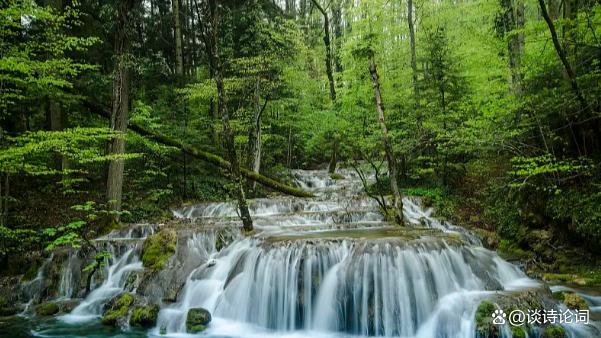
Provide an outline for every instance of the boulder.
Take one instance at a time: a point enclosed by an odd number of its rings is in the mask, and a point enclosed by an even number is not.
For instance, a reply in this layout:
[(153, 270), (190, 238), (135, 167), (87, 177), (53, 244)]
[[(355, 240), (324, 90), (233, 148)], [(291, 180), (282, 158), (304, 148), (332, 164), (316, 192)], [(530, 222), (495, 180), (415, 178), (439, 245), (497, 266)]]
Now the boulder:
[(36, 306), (35, 309), (35, 314), (39, 316), (51, 316), (57, 314), (60, 310), (59, 306), (56, 303), (52, 302), (45, 302), (47, 303), (42, 303)]
[(499, 337), (499, 327), (493, 323), (493, 316), (492, 316), (497, 308), (495, 304), (489, 301), (485, 300), (480, 303), (477, 309), (475, 314), (476, 330), (476, 337), (480, 337), (495, 338)]
[(164, 228), (155, 234), (148, 237), (144, 242), (142, 253), (142, 262), (144, 267), (153, 271), (157, 271), (163, 269), (169, 259), (175, 252), (177, 241), (177, 235), (175, 230), (171, 228)]
[(586, 302), (582, 297), (575, 293), (571, 292), (566, 292), (564, 293), (563, 294), (563, 301), (562, 301), (567, 307), (571, 309), (582, 310), (589, 310), (588, 306)]
[(128, 313), (130, 308), (134, 301), (134, 297), (128, 293), (123, 293), (113, 298), (109, 302), (105, 307), (101, 321), (104, 325), (119, 326), (123, 326), (126, 322)]
[(0, 296), (0, 317), (11, 316), (18, 314), (20, 311), (20, 309), (7, 301), (4, 297)]
[(550, 325), (545, 328), (541, 336), (541, 338), (566, 338), (568, 337), (566, 332), (564, 328), (558, 325)]
[(193, 308), (188, 311), (186, 321), (186, 328), (188, 333), (197, 333), (205, 330), (207, 325), (211, 322), (211, 315), (209, 311), (203, 308)]
[(133, 308), (129, 323), (132, 326), (134, 326), (146, 328), (150, 328), (155, 326), (160, 309), (160, 305), (152, 304), (150, 305), (140, 305)]

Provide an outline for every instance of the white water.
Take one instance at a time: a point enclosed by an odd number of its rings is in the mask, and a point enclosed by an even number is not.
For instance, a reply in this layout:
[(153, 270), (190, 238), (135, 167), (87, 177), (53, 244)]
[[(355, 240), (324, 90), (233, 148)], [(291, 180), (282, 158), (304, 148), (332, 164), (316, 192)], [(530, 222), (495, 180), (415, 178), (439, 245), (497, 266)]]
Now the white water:
[[(397, 233), (398, 229), (387, 223), (378, 211), (377, 203), (363, 195), (359, 178), (351, 171), (341, 171), (346, 178), (342, 180), (331, 180), (325, 171), (295, 171), (298, 185), (315, 193), (317, 197), (309, 199), (281, 197), (249, 201), (257, 234), (250, 238), (239, 238), (218, 252), (215, 246), (215, 232), (199, 230), (186, 239), (185, 245), (178, 245), (178, 264), (192, 267), (184, 285), (174, 304), (162, 304), (157, 326), (151, 330), (151, 336), (162, 337), (161, 331), (172, 337), (186, 336), (185, 319), (189, 308), (204, 307), (212, 313), (213, 319), (203, 337), (344, 337), (353, 336), (424, 337), (475, 337), (474, 313), (481, 300), (501, 292), (540, 287), (539, 283), (526, 277), (517, 267), (503, 260), (494, 252), (484, 249), (477, 238), (464, 229), (433, 218), (431, 210), (423, 209), (416, 200), (404, 199), (404, 210), (407, 220), (412, 226), (431, 229), (417, 235)], [(128, 251), (115, 258), (106, 272), (107, 278), (72, 313), (61, 318), (68, 322), (77, 322), (99, 317), (104, 303), (122, 291), (129, 272), (141, 269), (137, 244), (133, 243)], [(175, 216), (218, 228), (225, 226), (240, 226), (235, 207), (232, 203), (212, 203), (175, 210)], [(154, 231), (151, 226), (150, 230), (116, 232), (100, 240), (109, 242), (142, 238)], [(585, 327), (570, 328), (571, 337), (590, 337), (592, 332)]]
[(119, 257), (115, 257), (116, 253), (112, 249), (113, 262), (106, 270), (107, 277), (101, 285), (95, 289), (70, 313), (59, 318), (66, 323), (75, 323), (92, 320), (100, 317), (102, 313), (102, 307), (109, 300), (122, 292), (129, 272), (143, 269), (142, 264), (135, 253), (135, 247), (128, 250)]

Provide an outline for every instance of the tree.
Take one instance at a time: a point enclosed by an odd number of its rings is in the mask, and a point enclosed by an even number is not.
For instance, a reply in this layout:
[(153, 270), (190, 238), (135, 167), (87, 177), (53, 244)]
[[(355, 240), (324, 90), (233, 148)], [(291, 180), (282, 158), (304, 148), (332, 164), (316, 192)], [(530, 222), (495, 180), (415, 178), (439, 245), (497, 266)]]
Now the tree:
[(219, 7), (215, 0), (209, 0), (208, 5), (211, 34), (211, 53), (210, 57), (216, 85), (217, 89), (218, 103), (218, 111), (221, 116), (223, 125), (223, 139), (227, 157), (230, 163), (230, 172), (238, 202), (239, 215), (243, 223), (243, 229), (246, 231), (253, 231), (253, 225), (247, 203), (243, 180), (240, 172), (240, 168), (234, 142), (234, 135), (230, 125), (229, 114), (226, 104), (225, 92), (222, 71), (222, 66), (219, 51), (219, 23), (220, 19), (219, 12)]
[[(119, 3), (116, 13), (116, 29), (114, 46), (115, 52), (115, 71), (113, 85), (112, 108), (110, 122), (110, 129), (120, 134), (109, 142), (108, 151), (109, 154), (118, 156), (125, 153), (125, 142), (124, 135), (127, 131), (127, 127), (129, 115), (130, 95), (130, 57), (129, 53), (130, 43), (128, 27), (132, 9), (137, 2), (136, 0), (126, 0)], [(107, 197), (109, 208), (113, 213), (109, 216), (108, 223), (119, 222), (122, 200), (124, 161), (122, 158), (117, 158), (109, 162), (107, 181)]]
[(384, 106), (381, 93), (379, 77), (374, 57), (374, 52), (370, 48), (367, 52), (369, 71), (373, 85), (374, 95), (376, 106), (376, 110), (378, 114), (378, 119), (382, 133), (382, 139), (389, 172), (391, 189), (393, 194), (393, 205), (396, 221), (400, 224), (404, 224), (403, 211), (403, 207), (402, 196), (398, 184), (398, 170), (396, 158), (394, 154), (385, 119)]

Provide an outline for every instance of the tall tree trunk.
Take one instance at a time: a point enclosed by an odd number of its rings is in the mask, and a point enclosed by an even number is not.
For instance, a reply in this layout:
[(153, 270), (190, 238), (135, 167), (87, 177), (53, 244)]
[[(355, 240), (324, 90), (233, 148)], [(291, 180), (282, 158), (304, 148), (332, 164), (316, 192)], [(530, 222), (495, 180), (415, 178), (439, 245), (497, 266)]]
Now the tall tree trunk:
[(183, 66), (183, 57), (182, 36), (182, 32), (180, 14), (181, 16), (180, 5), (180, 0), (172, 0), (172, 8), (174, 20), (175, 47), (176, 74), (178, 78), (178, 83), (182, 83), (184, 71)]
[(382, 138), (390, 176), (391, 189), (393, 193), (393, 205), (396, 221), (400, 224), (404, 224), (403, 213), (403, 207), (402, 198), (398, 184), (398, 169), (388, 132), (387, 126), (385, 120), (385, 116), (384, 107), (381, 94), (379, 79), (377, 68), (374, 58), (374, 53), (370, 50), (368, 53), (368, 63), (374, 91), (374, 94), (379, 123), (382, 130)]
[(503, 20), (504, 22), (504, 33), (509, 33), (507, 44), (509, 59), (509, 66), (511, 74), (511, 86), (513, 93), (517, 96), (521, 96), (523, 92), (522, 83), (522, 57), (524, 50), (524, 33), (521, 31), (524, 27), (524, 4), (523, 0), (503, 0), (502, 4), (504, 12)]
[[(413, 88), (414, 92), (415, 108), (419, 109), (420, 104), (420, 100), (418, 82), (417, 58), (416, 57), (416, 49), (415, 32), (413, 16), (413, 0), (408, 0), (407, 17), (409, 29), (410, 41), (411, 57), (412, 79)], [(421, 127), (421, 116), (418, 115), (418, 127), (422, 128)]]
[[(330, 29), (329, 18), (327, 13), (317, 0), (311, 0), (312, 2), (322, 15), (324, 19), (324, 37), (323, 39), (326, 51), (325, 62), (326, 68), (326, 72), (328, 79), (330, 96), (332, 103), (336, 103), (336, 96), (335, 83), (332, 66), (332, 52), (330, 34)], [(332, 150), (330, 161), (328, 168), (329, 173), (334, 173), (336, 169), (338, 156), (337, 155), (339, 139), (337, 135), (334, 135), (332, 142)]]
[(316, 7), (322, 15), (324, 19), (324, 37), (323, 39), (326, 51), (325, 62), (326, 67), (326, 71), (329, 83), (330, 97), (333, 103), (336, 101), (336, 97), (335, 82), (333, 74), (332, 63), (332, 53), (330, 35), (330, 31), (329, 18), (327, 13), (319, 3), (318, 0), (311, 0)]
[(218, 37), (219, 27), (219, 12), (217, 0), (208, 0), (211, 24), (211, 54), (212, 66), (218, 94), (218, 110), (222, 118), (223, 128), (223, 137), (227, 156), (230, 163), (230, 172), (231, 178), (234, 182), (238, 201), (238, 207), (244, 231), (253, 231), (253, 224), (247, 204), (242, 176), (241, 176), (239, 163), (235, 147), (234, 139), (234, 135), (229, 122), (229, 114), (226, 102), (221, 62), (219, 51), (219, 41)]
[[(262, 121), (262, 116), (266, 107), (268, 102), (267, 96), (263, 105), (260, 104), (260, 79), (257, 77), (255, 92), (254, 104), (255, 106), (253, 120), (249, 129), (248, 149), (247, 164), (248, 169), (258, 173), (260, 172), (262, 149), (262, 139), (261, 141), (262, 133), (261, 127)], [(253, 184), (253, 189), (257, 186), (255, 181)]]
[(335, 40), (334, 41), (335, 48), (334, 53), (334, 59), (335, 71), (339, 73), (342, 72), (341, 52), (343, 31), (342, 24), (342, 0), (334, 0), (332, 3), (332, 16), (334, 36)]
[[(113, 82), (112, 105), (110, 124), (110, 129), (122, 135), (109, 140), (108, 153), (112, 155), (122, 155), (125, 151), (125, 141), (124, 137), (127, 130), (129, 107), (129, 93), (130, 89), (129, 68), (127, 57), (129, 50), (129, 40), (127, 30), (130, 14), (136, 0), (124, 0), (119, 2), (117, 10), (115, 45), (115, 73)], [(124, 159), (114, 159), (109, 162), (107, 184), (107, 191), (108, 209), (113, 212), (109, 214), (108, 222), (119, 222), (119, 211), (121, 210), (124, 163)]]

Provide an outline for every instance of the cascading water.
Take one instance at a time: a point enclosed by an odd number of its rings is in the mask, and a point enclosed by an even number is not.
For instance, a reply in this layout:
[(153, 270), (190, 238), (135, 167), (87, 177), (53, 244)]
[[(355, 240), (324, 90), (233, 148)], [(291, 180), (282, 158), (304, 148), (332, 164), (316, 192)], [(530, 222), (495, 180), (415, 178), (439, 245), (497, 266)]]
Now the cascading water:
[(64, 316), (61, 319), (66, 322), (73, 323), (84, 321), (99, 317), (102, 313), (102, 307), (108, 300), (122, 292), (128, 275), (131, 271), (142, 270), (142, 263), (139, 261), (138, 256), (135, 252), (137, 248), (135, 247), (128, 250), (119, 256), (111, 246), (110, 250), (111, 256), (114, 257), (113, 262), (106, 270), (106, 278), (102, 284), (91, 292), (71, 313)]
[[(364, 336), (411, 337), (476, 337), (475, 311), (481, 301), (503, 294), (541, 288), (540, 283), (528, 278), (515, 266), (501, 259), (497, 254), (482, 247), (478, 238), (465, 229), (432, 217), (432, 210), (422, 208), (418, 200), (404, 198), (404, 211), (409, 228), (390, 225), (379, 211), (377, 203), (365, 196), (360, 179), (353, 171), (342, 170), (343, 179), (332, 179), (326, 171), (297, 171), (293, 172), (299, 186), (314, 193), (316, 198), (273, 197), (249, 201), (256, 230), (253, 236), (241, 236), (238, 230), (241, 226), (234, 204), (228, 202), (186, 207), (173, 212), (183, 222), (179, 225), (177, 248), (169, 266), (145, 282), (144, 291), (128, 288), (127, 281), (132, 274), (140, 274), (143, 269), (140, 257), (142, 240), (156, 231), (154, 226), (142, 225), (121, 229), (96, 240), (97, 249), (111, 252), (111, 261), (89, 294), (70, 314), (60, 317), (63, 322), (78, 323), (100, 317), (105, 303), (126, 290), (162, 305), (156, 327), (148, 332), (153, 337), (186, 335), (186, 317), (189, 309), (203, 307), (212, 313), (213, 321), (202, 335), (206, 337), (333, 337)], [(64, 264), (58, 295), (63, 298), (74, 297), (74, 276), (70, 274), (77, 264), (77, 255), (72, 253)], [(571, 338), (601, 336), (595, 326), (565, 326)], [(505, 337), (511, 337), (511, 331), (505, 326), (501, 331)], [(597, 298), (588, 300), (592, 310), (597, 304)], [(165, 289), (174, 289), (172, 297)]]
[[(475, 333), (474, 313), (480, 301), (500, 291), (517, 290), (539, 286), (536, 282), (527, 278), (518, 268), (504, 261), (494, 253), (481, 247), (477, 238), (464, 229), (435, 219), (414, 200), (404, 199), (404, 212), (410, 225), (439, 231), (423, 231), (421, 236), (412, 237), (410, 232), (399, 232), (387, 223), (378, 211), (376, 203), (361, 194), (361, 183), (352, 171), (344, 171), (344, 180), (332, 180), (326, 172), (296, 171), (298, 185), (315, 193), (319, 197), (308, 200), (290, 198), (260, 199), (251, 202), (251, 209), (259, 234), (251, 238), (241, 239), (220, 252), (211, 253), (211, 264), (203, 264), (190, 274), (177, 302), (162, 309), (154, 334), (184, 334), (186, 314), (190, 308), (202, 307), (211, 311), (215, 319), (208, 331), (209, 336), (251, 337), (256, 336), (333, 336), (337, 335), (427, 337), (473, 337)], [(234, 205), (230, 203), (217, 203), (181, 209), (175, 212), (176, 217), (193, 219), (204, 224), (239, 226)]]

